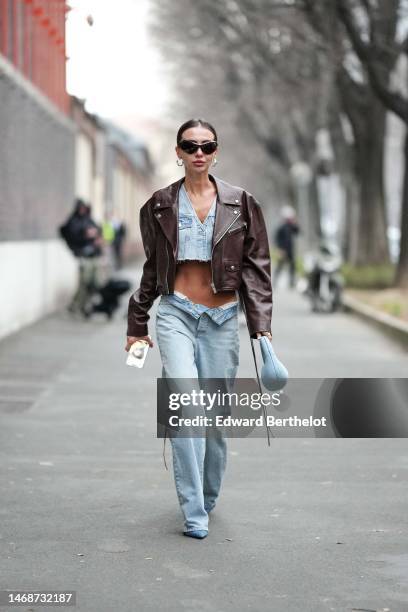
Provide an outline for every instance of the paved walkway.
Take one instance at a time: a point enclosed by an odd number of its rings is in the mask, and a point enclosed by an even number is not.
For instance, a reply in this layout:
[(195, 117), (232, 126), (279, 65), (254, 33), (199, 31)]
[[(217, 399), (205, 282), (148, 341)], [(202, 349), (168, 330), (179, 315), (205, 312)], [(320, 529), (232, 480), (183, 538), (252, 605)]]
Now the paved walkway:
[[(228, 466), (221, 498), (211, 518), (209, 537), (201, 542), (181, 536), (182, 522), (172, 477), (170, 451), (167, 447), (168, 472), (163, 468), (162, 441), (155, 438), (155, 377), (161, 375), (157, 345), (149, 354), (143, 373), (125, 366), (123, 311), (110, 323), (98, 316), (86, 323), (58, 313), (0, 342), (1, 481), (0, 567), (1, 589), (77, 590), (77, 610), (84, 612), (183, 612), (299, 611), (408, 610), (408, 563), (406, 513), (408, 458), (405, 439), (274, 439), (270, 448), (264, 439), (229, 440)], [(345, 314), (323, 316), (311, 315), (306, 300), (283, 289), (275, 292), (274, 346), (293, 377), (406, 376), (408, 363), (407, 353), (364, 323)], [(250, 345), (242, 327), (240, 376), (254, 376)], [(19, 610), (56, 610), (33, 605)]]

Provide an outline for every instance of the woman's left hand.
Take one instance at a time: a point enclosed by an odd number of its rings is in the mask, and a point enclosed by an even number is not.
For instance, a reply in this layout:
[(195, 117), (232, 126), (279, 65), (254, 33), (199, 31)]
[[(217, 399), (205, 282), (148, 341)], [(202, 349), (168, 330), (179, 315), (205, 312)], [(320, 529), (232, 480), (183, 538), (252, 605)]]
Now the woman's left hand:
[(271, 342), (272, 340), (272, 334), (270, 332), (264, 331), (262, 332), (257, 332), (256, 338), (258, 339), (258, 338), (262, 336), (267, 336)]

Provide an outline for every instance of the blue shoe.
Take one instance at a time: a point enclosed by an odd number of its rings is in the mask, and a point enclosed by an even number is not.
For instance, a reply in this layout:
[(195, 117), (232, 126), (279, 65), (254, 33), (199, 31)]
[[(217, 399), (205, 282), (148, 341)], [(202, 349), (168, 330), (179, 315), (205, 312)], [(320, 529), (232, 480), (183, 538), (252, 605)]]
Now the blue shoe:
[(202, 539), (208, 536), (208, 531), (206, 530), (194, 530), (192, 531), (185, 531), (182, 533), (186, 536), (193, 537), (193, 538)]

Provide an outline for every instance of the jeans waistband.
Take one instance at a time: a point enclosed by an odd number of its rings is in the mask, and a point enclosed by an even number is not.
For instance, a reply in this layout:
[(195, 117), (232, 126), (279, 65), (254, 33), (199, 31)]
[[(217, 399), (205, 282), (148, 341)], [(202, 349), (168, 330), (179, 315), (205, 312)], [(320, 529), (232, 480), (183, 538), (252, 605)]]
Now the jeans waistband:
[[(228, 302), (226, 303), (215, 308), (220, 308), (224, 310), (235, 306), (238, 304), (238, 300), (234, 300), (236, 301)], [(189, 298), (180, 292), (175, 290), (174, 293), (176, 295), (180, 298), (186, 300), (190, 301)], [(204, 306), (201, 304), (196, 304), (202, 306)]]

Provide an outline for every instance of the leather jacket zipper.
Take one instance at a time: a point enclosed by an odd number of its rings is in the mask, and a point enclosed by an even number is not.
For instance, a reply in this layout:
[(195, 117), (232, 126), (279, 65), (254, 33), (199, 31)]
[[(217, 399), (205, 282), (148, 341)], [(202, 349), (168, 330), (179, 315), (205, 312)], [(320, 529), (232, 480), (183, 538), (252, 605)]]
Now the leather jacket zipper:
[[(174, 257), (175, 269), (177, 268), (178, 253), (179, 239), (179, 218), (180, 220), (179, 211), (179, 197), (180, 185), (177, 192), (177, 196), (176, 200), (177, 204), (176, 210), (177, 208), (177, 223), (176, 242), (176, 246), (175, 253)], [(169, 259), (168, 255), (167, 246), (166, 247), (167, 259), (167, 264), (169, 268)], [(167, 289), (169, 292), (168, 286), (167, 273), (166, 276)], [(174, 279), (176, 275), (176, 271), (174, 274)], [(174, 285), (173, 287), (173, 292), (174, 290)]]
[(224, 236), (227, 232), (241, 215), (241, 212), (239, 212), (228, 227), (226, 228), (222, 234), (218, 239), (213, 245), (212, 247), (211, 258), (211, 276), (212, 280), (211, 285), (212, 288), (214, 293), (218, 293), (215, 287), (213, 276), (213, 264), (212, 266), (213, 259), (213, 255), (214, 249), (216, 245)]
[(166, 239), (166, 269), (165, 278), (166, 282), (167, 294), (169, 293), (168, 278), (169, 263), (168, 246), (168, 242)]
[[(168, 240), (166, 240), (166, 267), (165, 280), (166, 284), (167, 294), (169, 294), (168, 274), (169, 268), (169, 260), (168, 245), (170, 244)], [(179, 207), (177, 203), (177, 223), (176, 242), (176, 247), (175, 264), (177, 267), (178, 242), (179, 244)], [(178, 196), (179, 190), (177, 193), (177, 201), (178, 203)]]

